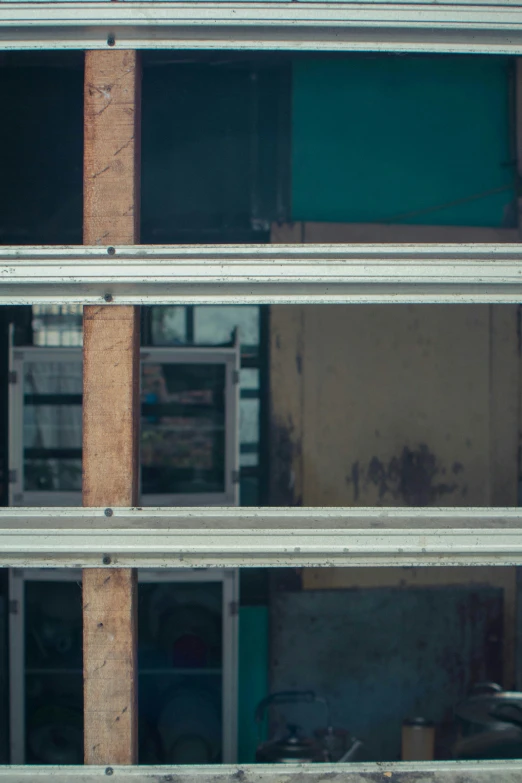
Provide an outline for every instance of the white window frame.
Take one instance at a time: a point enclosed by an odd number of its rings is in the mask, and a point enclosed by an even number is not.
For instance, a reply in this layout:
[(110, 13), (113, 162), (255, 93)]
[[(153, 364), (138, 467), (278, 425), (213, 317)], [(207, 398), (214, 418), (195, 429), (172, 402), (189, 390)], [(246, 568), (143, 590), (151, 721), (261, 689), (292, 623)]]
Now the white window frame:
[[(214, 505), (231, 506), (238, 505), (239, 499), (239, 364), (240, 360), (239, 343), (231, 347), (142, 347), (141, 352), (141, 363), (188, 364), (219, 364), (225, 367), (225, 446), (224, 491), (210, 493), (142, 494), (140, 503), (147, 506), (179, 506)], [(10, 362), (9, 406), (9, 506), (81, 506), (81, 492), (41, 491), (25, 491), (23, 486), (24, 472), (23, 418), (24, 404), (24, 367), (26, 362), (82, 362), (82, 347), (11, 347)]]
[[(239, 573), (234, 569), (178, 569), (160, 570), (147, 569), (138, 571), (138, 582), (143, 583), (177, 583), (182, 584), (220, 583), (222, 591), (221, 603), (222, 609), (222, 656), (221, 679), (222, 703), (221, 707), (222, 721), (222, 752), (224, 763), (233, 763), (237, 757), (238, 646), (238, 629)], [(25, 656), (26, 637), (25, 628), (25, 584), (30, 581), (81, 582), (82, 572), (77, 569), (53, 569), (47, 567), (43, 569), (11, 569), (9, 573), (9, 593), (11, 610), (9, 614), (9, 681), (10, 703), (9, 739), (11, 759), (16, 765), (25, 763), (26, 733), (25, 719), (26, 696), (25, 679), (26, 675)]]

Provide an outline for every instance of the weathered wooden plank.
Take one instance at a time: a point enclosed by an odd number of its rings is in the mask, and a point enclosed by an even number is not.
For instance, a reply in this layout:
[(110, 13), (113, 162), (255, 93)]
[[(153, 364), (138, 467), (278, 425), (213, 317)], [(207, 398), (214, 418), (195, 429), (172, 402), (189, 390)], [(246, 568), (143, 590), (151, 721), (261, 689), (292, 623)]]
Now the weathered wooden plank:
[(136, 715), (137, 711), (136, 688), (137, 657), (135, 644), (136, 632), (136, 571), (129, 569), (106, 569), (85, 569), (83, 576), (83, 589), (85, 724), (85, 763), (115, 763), (124, 764), (137, 762), (137, 744)]
[(138, 376), (139, 354), (139, 313), (135, 307), (100, 307), (90, 306), (84, 308), (84, 340), (83, 455), (83, 498), (85, 506), (131, 506), (137, 504), (138, 473), (137, 436), (135, 430), (137, 423), (137, 402), (139, 390)]
[[(139, 309), (134, 307), (90, 307), (84, 308), (83, 495), (84, 506), (133, 506), (138, 499), (139, 345)], [(84, 243), (94, 245), (133, 244), (139, 241), (139, 197), (140, 57), (133, 51), (87, 52), (85, 65), (84, 164)], [(88, 570), (83, 575), (85, 762), (89, 764), (131, 764), (137, 762), (136, 635), (136, 572), (129, 570)]]
[(136, 244), (139, 240), (139, 198), (140, 182), (139, 171), (140, 135), (140, 55), (135, 51), (109, 51), (87, 52), (85, 62), (84, 151), (84, 245)]

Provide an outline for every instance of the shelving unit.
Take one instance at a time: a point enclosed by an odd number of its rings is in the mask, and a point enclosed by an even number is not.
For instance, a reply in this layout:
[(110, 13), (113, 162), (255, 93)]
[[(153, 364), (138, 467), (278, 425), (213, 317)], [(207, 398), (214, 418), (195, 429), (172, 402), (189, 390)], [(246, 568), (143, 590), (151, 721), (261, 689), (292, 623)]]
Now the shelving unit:
[[(140, 763), (233, 762), (236, 758), (237, 732), (238, 608), (238, 571), (233, 569), (207, 569), (157, 571), (141, 569), (138, 575), (138, 668), (140, 705), (139, 726)], [(10, 706), (10, 749), (12, 763), (81, 763), (82, 720), (81, 571), (57, 569), (10, 569), (9, 660)], [(202, 710), (192, 718), (195, 727), (207, 732), (207, 745), (202, 741), (182, 745), (174, 723), (169, 727), (169, 704), (181, 704), (189, 691), (197, 706), (207, 705), (207, 724)], [(167, 640), (160, 635), (170, 616), (187, 619), (183, 607), (190, 608), (191, 613), (203, 612), (207, 620), (207, 630), (199, 640), (196, 635)], [(68, 623), (53, 625), (52, 600), (59, 600), (60, 614), (68, 616)], [(55, 701), (44, 706), (47, 678), (52, 678)], [(169, 642), (174, 649), (172, 666), (165, 666)], [(180, 656), (189, 664), (191, 658), (197, 657), (198, 666), (180, 665)], [(46, 737), (43, 759), (37, 756), (37, 749)], [(33, 635), (31, 660), (28, 655), (28, 642)], [(212, 626), (218, 647), (211, 644)], [(68, 734), (65, 723), (76, 722)], [(153, 681), (161, 677), (161, 686)], [(169, 746), (169, 730), (173, 738)], [(214, 736), (219, 727), (219, 739)], [(208, 750), (210, 758), (202, 755)]]
[[(143, 348), (141, 352), (141, 503), (146, 506), (237, 505), (239, 493), (239, 346), (237, 338), (233, 346), (212, 348), (194, 347)], [(81, 506), (82, 410), (82, 348), (25, 347), (11, 349), (9, 400), (9, 506)]]

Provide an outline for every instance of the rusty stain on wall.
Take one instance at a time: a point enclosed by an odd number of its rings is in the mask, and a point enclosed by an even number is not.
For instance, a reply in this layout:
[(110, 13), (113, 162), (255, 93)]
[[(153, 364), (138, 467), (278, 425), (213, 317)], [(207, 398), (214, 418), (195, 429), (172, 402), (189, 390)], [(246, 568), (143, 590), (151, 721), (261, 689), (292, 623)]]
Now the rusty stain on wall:
[(296, 439), (295, 426), (290, 415), (285, 423), (276, 418), (271, 424), (271, 460), (270, 483), (270, 500), (272, 505), (279, 506), (302, 506), (302, 498), (296, 487), (294, 467), (296, 460), (300, 458), (301, 445)]
[(354, 503), (359, 499), (361, 484), (366, 488), (371, 484), (377, 487), (379, 500), (383, 501), (392, 498), (407, 506), (424, 506), (437, 505), (444, 497), (456, 492), (467, 494), (467, 486), (455, 478), (464, 472), (464, 466), (456, 461), (448, 471), (424, 442), (413, 449), (405, 445), (400, 454), (386, 461), (375, 455), (371, 459), (368, 464), (362, 465), (359, 460), (352, 464), (350, 474), (346, 476), (346, 483), (352, 487)]

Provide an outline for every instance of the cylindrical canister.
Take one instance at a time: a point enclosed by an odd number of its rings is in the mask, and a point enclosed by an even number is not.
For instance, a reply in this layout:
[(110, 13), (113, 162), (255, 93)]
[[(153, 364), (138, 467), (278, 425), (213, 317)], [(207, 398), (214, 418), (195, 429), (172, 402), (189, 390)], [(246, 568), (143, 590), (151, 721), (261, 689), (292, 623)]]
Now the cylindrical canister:
[(402, 727), (402, 760), (407, 761), (411, 761), (434, 760), (435, 730), (434, 724), (422, 718), (415, 718), (404, 721)]

